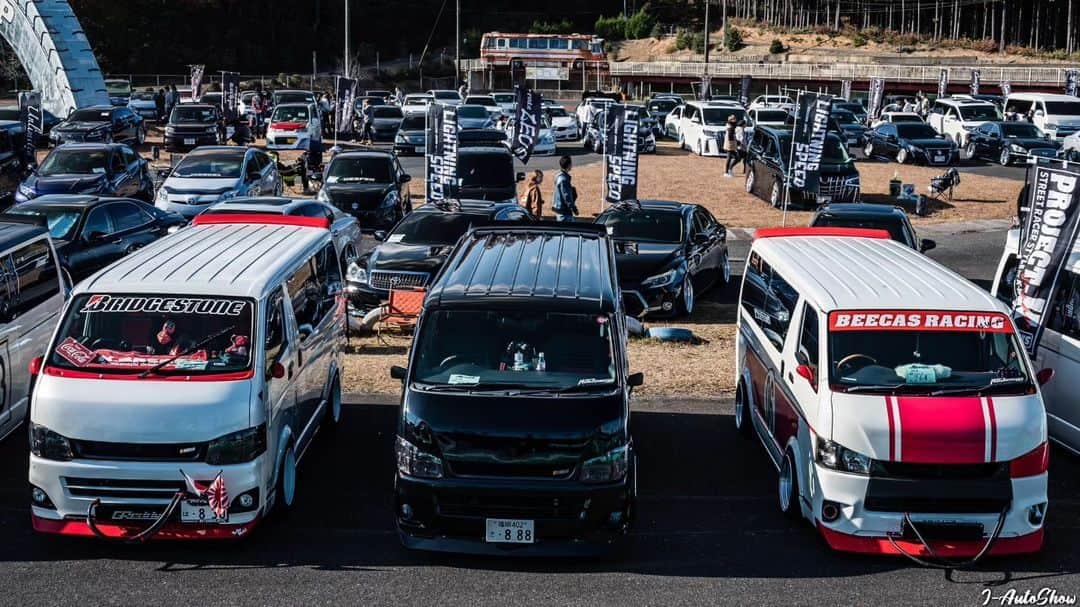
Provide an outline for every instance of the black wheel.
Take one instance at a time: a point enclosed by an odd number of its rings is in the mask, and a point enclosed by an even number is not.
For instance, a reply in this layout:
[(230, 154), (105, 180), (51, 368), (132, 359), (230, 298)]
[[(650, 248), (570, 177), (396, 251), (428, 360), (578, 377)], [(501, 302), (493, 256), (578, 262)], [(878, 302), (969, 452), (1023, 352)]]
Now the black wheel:
[(138, 127), (136, 135), (136, 145), (142, 145), (145, 141), (145, 129), (142, 127)]
[(755, 174), (754, 169), (751, 168), (747, 173), (745, 183), (745, 190), (748, 194), (753, 192), (754, 185), (756, 177)]
[(778, 499), (781, 512), (790, 519), (797, 519), (801, 517), (801, 508), (799, 502), (799, 494), (797, 474), (791, 450), (787, 449), (784, 454), (781, 464), (778, 479)]
[(909, 154), (907, 149), (901, 147), (897, 152), (896, 159), (897, 163), (902, 164), (906, 164), (909, 159)]
[(342, 413), (342, 405), (341, 388), (339, 378), (335, 375), (331, 384), (327, 401), (327, 405), (322, 423), (323, 427), (328, 429), (335, 428), (339, 425)]
[(1011, 155), (1007, 147), (1003, 147), (1003, 148), (999, 157), (999, 163), (1003, 166), (1009, 166), (1012, 161)]
[(752, 434), (752, 428), (750, 406), (746, 388), (744, 383), (740, 382), (737, 390), (735, 402), (734, 419), (736, 429), (739, 435), (745, 438), (749, 438)]

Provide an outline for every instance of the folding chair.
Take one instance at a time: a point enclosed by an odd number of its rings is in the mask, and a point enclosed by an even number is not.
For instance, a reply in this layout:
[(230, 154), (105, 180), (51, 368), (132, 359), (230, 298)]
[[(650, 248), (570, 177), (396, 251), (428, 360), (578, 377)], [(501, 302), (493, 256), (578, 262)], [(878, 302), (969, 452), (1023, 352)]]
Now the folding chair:
[(380, 325), (380, 335), (383, 327), (388, 328), (392, 327), (402, 331), (407, 330), (411, 331), (415, 326), (422, 308), (424, 298), (426, 294), (426, 288), (399, 288), (390, 290), (386, 314), (382, 319)]

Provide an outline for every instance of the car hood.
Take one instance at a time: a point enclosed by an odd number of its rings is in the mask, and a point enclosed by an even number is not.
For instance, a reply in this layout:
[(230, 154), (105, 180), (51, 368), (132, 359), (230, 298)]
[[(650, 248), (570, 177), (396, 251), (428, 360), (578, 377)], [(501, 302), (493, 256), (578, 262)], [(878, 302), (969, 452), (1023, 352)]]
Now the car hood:
[(551, 122), (554, 127), (568, 127), (573, 125), (574, 123), (573, 117), (569, 116), (562, 116), (558, 117), (551, 118)]
[(110, 122), (99, 121), (95, 122), (87, 121), (78, 121), (74, 122), (64, 122), (53, 128), (60, 131), (89, 131), (109, 126)]
[(491, 122), (489, 118), (463, 118), (459, 117), (458, 122), (459, 128), (483, 128), (490, 124)]
[(26, 184), (39, 194), (64, 193), (79, 193), (96, 186), (107, 180), (107, 176), (103, 174), (96, 175), (54, 175), (46, 176), (34, 175), (27, 179)]
[(1018, 145), (1029, 149), (1036, 148), (1052, 148), (1056, 149), (1059, 146), (1055, 143), (1042, 138), (1018, 138), (1007, 138), (1003, 140), (1007, 143)]
[(38, 380), (35, 391), (33, 421), (70, 438), (108, 442), (165, 443), (207, 441), (251, 426), (250, 381), (202, 381), (168, 382), (149, 380), (73, 379), (42, 375)]
[(368, 210), (376, 208), (393, 188), (393, 184), (386, 184), (367, 183), (363, 184), (325, 184), (322, 189), (326, 191), (331, 203), (347, 212), (353, 210), (352, 205), (357, 204), (359, 209), (364, 209)]
[(930, 138), (918, 138), (916, 139), (906, 139), (903, 141), (907, 144), (922, 148), (951, 148), (951, 143), (948, 139)]
[(385, 242), (375, 248), (370, 257), (367, 266), (369, 270), (400, 271), (410, 271), (427, 272), (433, 275), (442, 265), (446, 260), (454, 245), (450, 244), (446, 245), (408, 244)]
[(971, 464), (1014, 459), (1030, 451), (1046, 440), (1045, 412), (1038, 395), (1006, 397), (948, 396), (940, 397), (835, 394), (831, 399), (831, 419), (821, 420), (831, 425), (831, 439), (841, 445), (877, 460), (932, 464)]
[[(617, 272), (621, 282), (625, 283), (629, 282), (638, 283), (645, 279), (660, 273), (667, 265), (679, 255), (681, 248), (678, 244), (641, 242), (623, 239), (616, 239), (615, 243)], [(629, 252), (633, 250), (636, 244), (637, 253)]]
[(162, 186), (168, 194), (219, 194), (239, 189), (242, 181), (238, 178), (213, 178), (193, 177), (189, 178), (169, 177)]

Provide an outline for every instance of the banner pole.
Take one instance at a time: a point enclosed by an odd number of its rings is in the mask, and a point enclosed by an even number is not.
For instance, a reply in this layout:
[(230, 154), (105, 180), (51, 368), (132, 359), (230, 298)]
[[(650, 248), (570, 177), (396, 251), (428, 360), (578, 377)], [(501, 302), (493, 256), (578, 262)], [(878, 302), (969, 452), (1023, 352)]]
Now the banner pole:
[(340, 117), (340, 105), (341, 101), (340, 96), (340, 84), (341, 76), (337, 76), (334, 89), (337, 97), (332, 111), (336, 114), (333, 117), (334, 128), (333, 126), (334, 134), (334, 147), (338, 147), (338, 134), (340, 130), (340, 125), (337, 124)]
[(795, 144), (795, 134), (798, 128), (798, 118), (802, 92), (800, 89), (797, 93), (795, 118), (792, 130), (792, 139), (789, 156), (787, 160), (787, 170), (785, 171), (784, 184), (783, 212), (782, 217), (782, 227), (786, 227), (786, 222), (790, 200), (790, 175), (792, 168), (793, 159)]

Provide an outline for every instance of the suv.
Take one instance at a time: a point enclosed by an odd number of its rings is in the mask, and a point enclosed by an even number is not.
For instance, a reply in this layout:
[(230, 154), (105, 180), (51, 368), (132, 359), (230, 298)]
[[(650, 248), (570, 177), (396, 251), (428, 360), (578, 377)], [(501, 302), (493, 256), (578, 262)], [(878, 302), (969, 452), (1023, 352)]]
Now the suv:
[(630, 529), (635, 509), (636, 455), (630, 429), (629, 393), (643, 382), (642, 374), (630, 374), (627, 353), (627, 320), (621, 305), (612, 245), (603, 226), (584, 224), (536, 224), (527, 226), (478, 228), (462, 237), (424, 301), (407, 368), (391, 367), (391, 376), (405, 384), (396, 437), (395, 516), (400, 539), (406, 548), (470, 553), (557, 555), (608, 552)]
[(512, 202), (517, 200), (517, 183), (525, 180), (524, 172), (515, 172), (514, 157), (505, 143), (506, 135), (503, 131), (488, 129), (459, 132), (457, 176), (461, 180), (457, 196), (461, 199), (487, 200), (497, 202)]
[(909, 220), (907, 213), (900, 207), (887, 205), (863, 203), (838, 203), (824, 205), (817, 210), (810, 223), (810, 227), (829, 227), (875, 229), (888, 231), (891, 239), (920, 252), (926, 252), (936, 247), (936, 242), (928, 239), (919, 239)]
[(688, 149), (701, 156), (721, 156), (727, 154), (723, 150), (723, 139), (728, 117), (733, 116), (738, 120), (747, 119), (746, 111), (740, 106), (727, 102), (697, 102), (687, 102), (682, 108), (678, 129), (678, 140), (681, 148)]
[[(582, 144), (584, 148), (599, 154), (604, 153), (606, 145), (606, 110), (596, 113), (592, 121), (586, 126)], [(639, 123), (637, 149), (638, 153), (656, 153), (657, 149), (654, 131), (644, 112), (644, 108), (637, 106), (639, 113)]]
[(160, 209), (177, 213), (188, 218), (194, 217), (212, 204), (240, 196), (277, 196), (281, 194), (283, 185), (276, 163), (269, 155), (259, 149), (235, 146), (208, 146), (195, 149), (181, 160), (171, 172), (158, 190), (155, 200), (155, 206)]
[(969, 133), (988, 121), (999, 121), (1003, 118), (994, 104), (969, 98), (961, 98), (953, 97), (937, 99), (931, 106), (927, 121), (937, 132), (953, 140), (959, 148), (965, 148), (969, 137)]
[(1061, 140), (1080, 131), (1080, 99), (1068, 95), (1037, 93), (1014, 93), (1009, 95), (1005, 102), (1005, 115), (1013, 119), (1025, 119), (1033, 123), (1053, 139)]
[(224, 143), (224, 134), (221, 130), (222, 117), (219, 106), (215, 105), (191, 103), (187, 104), (177, 104), (171, 112), (165, 129), (164, 146), (167, 151), (174, 152), (185, 152), (200, 146), (217, 145)]
[(322, 187), (317, 196), (317, 200), (328, 203), (339, 209), (356, 217), (364, 229), (383, 229), (394, 225), (412, 210), (409, 183), (412, 177), (405, 172), (396, 156), (390, 152), (372, 150), (343, 152), (335, 155), (326, 167)]
[[(783, 208), (792, 151), (792, 130), (757, 126), (754, 130), (747, 157), (748, 168), (745, 185), (746, 191), (768, 201), (776, 208)], [(820, 169), (820, 185), (818, 193), (810, 193), (790, 187), (790, 203), (813, 206), (821, 202), (856, 202), (860, 197), (860, 176), (853, 160), (848, 154), (846, 143), (831, 131), (826, 137)]]

